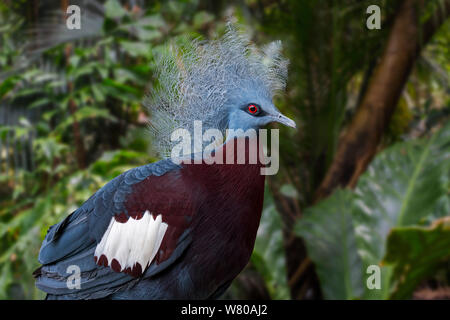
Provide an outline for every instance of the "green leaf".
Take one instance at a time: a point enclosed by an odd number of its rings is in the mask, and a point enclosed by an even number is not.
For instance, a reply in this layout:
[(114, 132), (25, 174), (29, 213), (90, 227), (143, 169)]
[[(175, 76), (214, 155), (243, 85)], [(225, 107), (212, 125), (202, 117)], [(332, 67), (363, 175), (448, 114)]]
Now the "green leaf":
[(290, 294), (286, 276), (286, 267), (283, 237), (283, 223), (280, 215), (276, 210), (273, 198), (269, 191), (265, 190), (264, 208), (262, 214), (254, 249), (251, 260), (255, 268), (264, 279), (272, 299), (290, 299)]
[[(450, 126), (448, 125), (429, 138), (399, 143), (379, 154), (360, 178), (355, 190), (354, 211), (354, 221), (360, 251), (365, 267), (379, 264), (385, 254), (386, 240), (391, 229), (397, 227), (424, 224), (428, 222), (433, 218), (445, 216), (449, 213), (442, 211), (442, 204), (449, 201), (448, 189), (449, 183), (450, 135)], [(382, 287), (380, 291), (368, 290), (367, 295), (374, 298), (388, 298), (391, 290), (391, 268), (385, 267), (381, 269)]]
[(161, 15), (154, 14), (156, 15), (153, 15), (145, 16), (139, 19), (135, 24), (135, 25), (144, 27), (149, 28), (160, 28), (165, 26), (166, 24), (164, 20)]
[(89, 118), (105, 118), (110, 120), (114, 120), (111, 115), (108, 109), (105, 109), (97, 107), (90, 106), (86, 106), (81, 108), (76, 111), (75, 115), (78, 120), (83, 120)]
[(93, 106), (86, 106), (81, 108), (80, 108), (75, 112), (74, 116), (69, 116), (63, 121), (59, 123), (55, 130), (57, 132), (62, 132), (66, 130), (70, 126), (73, 124), (75, 119), (79, 122), (81, 122), (87, 119), (94, 119), (101, 118), (106, 119), (113, 122), (117, 121), (115, 117), (112, 116), (108, 109), (105, 109)]
[(0, 83), (0, 99), (6, 95), (9, 91), (13, 89), (18, 80), (18, 77), (12, 77), (8, 78)]
[(38, 83), (50, 81), (56, 80), (58, 77), (59, 76), (55, 73), (41, 72), (41, 73), (35, 76), (33, 80), (35, 82), (33, 83)]
[(155, 161), (155, 159), (150, 158), (146, 153), (142, 153), (128, 150), (118, 150), (120, 151), (105, 152), (99, 160), (92, 164), (91, 169), (93, 173), (98, 174), (104, 177), (113, 178), (119, 174), (126, 171), (122, 169), (125, 165), (133, 167), (141, 165)]
[(349, 299), (362, 297), (363, 292), (362, 261), (357, 252), (357, 245), (354, 228), (352, 221), (351, 203), (354, 195), (348, 190), (337, 190), (332, 196), (306, 211), (304, 217), (296, 227), (296, 232), (305, 239), (309, 256), (316, 265), (316, 270), (321, 283), (321, 288), (326, 299)]
[(205, 11), (201, 11), (197, 13), (196, 13), (193, 19), (193, 24), (194, 28), (198, 29), (211, 22), (214, 21), (214, 15)]
[(10, 261), (6, 261), (1, 267), (0, 272), (0, 299), (7, 299), (9, 296), (8, 291), (9, 287), (13, 282), (13, 274), (11, 265)]
[(142, 79), (137, 75), (133, 72), (127, 69), (123, 68), (116, 68), (118, 69), (114, 69), (114, 79), (119, 82), (121, 83), (125, 83), (128, 81), (141, 85), (145, 86), (145, 80)]
[(162, 35), (161, 31), (158, 30), (153, 28), (149, 28), (141, 24), (136, 23), (132, 23), (132, 24), (123, 25), (118, 28), (119, 30), (123, 30), (127, 32), (132, 36), (137, 36), (138, 39), (142, 41), (152, 41), (161, 37)]
[(30, 109), (35, 108), (41, 107), (47, 105), (51, 103), (51, 100), (46, 97), (45, 97), (36, 100), (28, 106)]
[(119, 82), (109, 78), (105, 79), (104, 79), (102, 83), (104, 86), (105, 93), (123, 101), (135, 101), (137, 96), (138, 98), (140, 95), (140, 91), (137, 89), (133, 87)]
[(105, 100), (105, 96), (102, 90), (102, 86), (99, 84), (95, 84), (91, 86), (91, 89), (94, 97), (96, 101), (100, 102), (104, 102)]
[(149, 45), (146, 43), (138, 42), (124, 41), (120, 41), (120, 43), (122, 47), (130, 56), (135, 57), (141, 56), (145, 57), (149, 57), (151, 55), (151, 51)]
[(20, 89), (14, 96), (14, 99), (16, 99), (20, 97), (26, 97), (28, 96), (37, 94), (42, 92), (42, 89), (40, 88), (22, 88), (24, 89)]
[[(450, 204), (449, 188), (450, 140), (450, 123), (446, 126), (428, 138), (396, 144), (377, 155), (367, 170), (360, 178), (354, 192), (348, 191), (337, 191), (327, 199), (306, 211), (304, 218), (300, 220), (297, 229), (300, 235), (304, 237), (309, 254), (316, 266), (324, 293), (326, 298), (352, 298), (361, 293), (361, 287), (356, 284), (361, 283), (365, 291), (362, 297), (366, 298), (385, 299), (390, 296), (393, 284), (397, 280), (392, 266), (386, 265), (381, 268), (381, 289), (370, 289), (365, 286), (365, 279), (361, 279), (361, 274), (366, 275), (367, 266), (380, 264), (386, 252), (386, 243), (389, 232), (395, 228), (416, 225), (425, 225), (434, 219), (448, 215)], [(363, 268), (357, 270), (356, 265)], [(360, 258), (355, 258), (356, 252)]]
[(77, 79), (83, 76), (89, 75), (93, 73), (97, 64), (96, 62), (91, 62), (93, 63), (88, 63), (80, 67), (73, 68), (69, 74), (70, 75), (75, 79)]
[(118, 0), (108, 0), (104, 5), (105, 10), (105, 14), (107, 17), (115, 19), (120, 18), (127, 14), (127, 11), (123, 8)]
[(108, 70), (105, 66), (101, 65), (97, 65), (96, 68), (102, 79), (104, 79), (108, 77)]
[(153, 40), (161, 38), (162, 34), (159, 30), (154, 30), (143, 28), (137, 28), (137, 36), (140, 40), (145, 41), (153, 41)]
[(390, 298), (395, 299), (410, 299), (415, 288), (424, 280), (431, 275), (442, 266), (448, 264), (450, 257), (450, 217), (438, 219), (431, 227), (406, 227), (396, 228), (389, 234), (387, 242), (387, 252), (383, 262), (394, 267), (393, 274), (395, 279), (394, 284), (394, 289)]

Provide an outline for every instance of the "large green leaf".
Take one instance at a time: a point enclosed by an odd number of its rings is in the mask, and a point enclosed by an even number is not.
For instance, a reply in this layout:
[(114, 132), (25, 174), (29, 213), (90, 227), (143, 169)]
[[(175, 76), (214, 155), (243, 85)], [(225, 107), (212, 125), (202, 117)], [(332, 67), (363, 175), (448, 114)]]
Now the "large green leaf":
[(305, 216), (295, 230), (305, 239), (309, 256), (316, 264), (316, 271), (322, 284), (321, 288), (325, 298), (330, 299), (347, 299), (361, 297), (363, 290), (362, 262), (357, 252), (357, 247), (352, 220), (351, 203), (353, 196), (351, 192), (347, 190), (338, 190), (333, 196), (306, 211)]
[(385, 254), (386, 242), (389, 232), (394, 228), (415, 225), (425, 225), (434, 219), (447, 215), (450, 208), (449, 191), (450, 125), (448, 124), (429, 138), (400, 143), (389, 148), (378, 155), (361, 177), (354, 191), (338, 191), (324, 201), (306, 211), (304, 218), (300, 220), (297, 229), (299, 234), (304, 237), (309, 254), (316, 266), (323, 290), (326, 298), (354, 298), (361, 294), (361, 288), (365, 288), (362, 298), (381, 299), (389, 297), (395, 277), (391, 266), (381, 266), (381, 289), (369, 289), (366, 285), (366, 279), (361, 279), (361, 274), (366, 275), (367, 268), (372, 265), (379, 266)]
[(286, 268), (285, 255), (283, 241), (283, 223), (280, 215), (276, 209), (273, 198), (267, 187), (265, 193), (264, 205), (260, 225), (255, 243), (255, 247), (251, 259), (254, 266), (264, 279), (272, 299), (289, 299), (289, 289), (286, 277)]
[[(442, 209), (449, 204), (448, 190), (449, 182), (450, 134), (450, 126), (448, 125), (427, 139), (415, 140), (395, 145), (377, 156), (366, 172), (360, 179), (355, 190), (354, 209), (354, 223), (358, 242), (359, 252), (366, 268), (370, 265), (377, 265), (384, 258), (387, 236), (392, 228), (413, 225), (424, 224), (431, 219), (447, 215), (448, 211)], [(366, 296), (372, 298), (388, 298), (391, 288), (391, 267), (383, 267), (381, 273), (382, 282), (381, 290), (366, 290)]]
[(431, 275), (441, 266), (446, 265), (450, 259), (450, 217), (446, 217), (438, 220), (430, 227), (421, 227), (417, 226), (396, 228), (389, 234), (387, 242), (387, 252), (383, 262), (386, 264), (393, 265), (394, 287), (391, 298), (396, 299), (406, 299), (410, 298), (413, 291), (422, 280)]

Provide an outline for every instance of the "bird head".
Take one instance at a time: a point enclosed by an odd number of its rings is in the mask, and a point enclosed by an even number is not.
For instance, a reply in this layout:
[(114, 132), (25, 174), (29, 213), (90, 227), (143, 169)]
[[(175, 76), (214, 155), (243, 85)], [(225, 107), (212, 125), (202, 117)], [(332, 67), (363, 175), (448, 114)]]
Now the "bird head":
[[(168, 156), (174, 143), (170, 139), (171, 133), (180, 128), (193, 132), (195, 121), (201, 121), (203, 131), (210, 129), (218, 129), (226, 135), (226, 129), (243, 130), (258, 129), (272, 122), (277, 122), (295, 128), (295, 122), (284, 115), (275, 107), (273, 100), (275, 95), (285, 89), (288, 61), (281, 56), (281, 41), (275, 41), (259, 49), (247, 38), (246, 34), (238, 31), (236, 27), (229, 23), (223, 38), (206, 41), (194, 40), (184, 41), (184, 43), (170, 46), (167, 51), (163, 52), (157, 64), (158, 85), (152, 90), (147, 102), (151, 115), (150, 128), (160, 154)], [(211, 143), (205, 140), (204, 144)]]
[(255, 81), (250, 81), (246, 85), (230, 94), (229, 100), (225, 104), (225, 117), (228, 129), (241, 129), (245, 131), (249, 129), (254, 129), (256, 130), (272, 122), (278, 122), (287, 126), (295, 128), (296, 126), (295, 122), (284, 115), (277, 109), (273, 103), (271, 95), (266, 91), (264, 89), (264, 85)]

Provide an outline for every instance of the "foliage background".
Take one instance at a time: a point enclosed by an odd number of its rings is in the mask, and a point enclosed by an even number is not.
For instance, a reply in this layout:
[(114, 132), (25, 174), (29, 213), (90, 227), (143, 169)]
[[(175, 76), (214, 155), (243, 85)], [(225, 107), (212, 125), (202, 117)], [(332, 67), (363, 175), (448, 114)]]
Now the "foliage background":
[[(291, 61), (288, 89), (285, 96), (277, 98), (276, 104), (300, 124), (297, 132), (281, 128), (281, 172), (268, 180), (262, 221), (251, 262), (225, 294), (225, 298), (288, 299), (395, 299), (450, 297), (450, 223), (450, 173), (449, 82), (450, 62), (449, 1), (416, 1), (417, 23), (424, 31), (419, 33), (421, 50), (402, 83), (395, 103), (380, 103), (382, 108), (390, 108), (392, 113), (383, 124), (369, 123), (378, 137), (369, 162), (353, 185), (342, 181), (325, 196), (320, 193), (331, 167), (346, 168), (347, 162), (336, 161), (360, 110), (367, 108), (364, 98), (374, 84), (376, 71), (384, 60), (383, 50), (395, 32), (394, 26), (407, 1), (294, 1), (246, 0), (229, 2), (192, 0), (176, 1), (69, 1), (85, 10), (80, 33), (53, 27), (61, 24), (68, 1), (2, 1), (0, 5), (0, 237), (0, 299), (37, 299), (45, 296), (35, 288), (31, 272), (38, 267), (37, 254), (48, 227), (72, 212), (100, 187), (124, 170), (157, 160), (146, 127), (151, 116), (141, 103), (154, 82), (155, 61), (164, 53), (164, 47), (177, 38), (190, 37), (211, 38), (223, 32), (227, 17), (232, 15), (258, 45), (278, 38), (283, 41), (285, 54)], [(373, 264), (382, 267), (382, 286), (380, 290), (367, 290), (367, 266)], [(382, 29), (368, 31), (366, 7), (379, 4), (382, 15)], [(429, 21), (440, 21), (428, 42), (424, 41)], [(408, 59), (408, 51), (400, 53), (400, 59)]]

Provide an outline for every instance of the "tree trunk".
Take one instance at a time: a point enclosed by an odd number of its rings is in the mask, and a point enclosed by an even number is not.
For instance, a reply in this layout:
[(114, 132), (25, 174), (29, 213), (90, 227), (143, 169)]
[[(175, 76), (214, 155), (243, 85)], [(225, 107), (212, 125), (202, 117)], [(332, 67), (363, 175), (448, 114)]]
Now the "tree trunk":
[[(430, 39), (449, 14), (450, 10), (450, 1), (446, 0), (442, 9), (423, 26), (419, 26), (419, 10), (423, 5), (423, 1), (405, 0), (400, 6), (393, 22), (383, 55), (377, 61), (366, 88), (362, 93), (356, 113), (351, 123), (341, 135), (335, 156), (321, 184), (317, 190), (313, 201), (317, 202), (333, 192), (335, 188), (343, 186), (354, 187), (360, 174), (365, 170), (368, 164), (375, 154), (380, 141), (393, 113), (409, 75), (421, 49)], [(293, 206), (295, 199), (291, 199), (277, 192), (278, 188), (270, 186), (276, 202), (277, 209), (284, 218), (291, 217), (293, 221), (285, 221), (290, 230), (285, 230), (285, 240), (287, 269), (292, 298), (296, 299), (321, 298), (320, 286), (311, 260), (307, 257), (305, 247), (302, 239), (293, 235), (292, 228), (296, 219), (301, 218), (301, 210)]]
[(421, 28), (419, 24), (419, 12), (425, 1), (417, 1), (405, 0), (400, 7), (388, 39), (384, 52), (377, 65), (372, 76), (367, 89), (351, 123), (341, 136), (333, 161), (315, 195), (314, 201), (316, 202), (332, 193), (336, 187), (355, 187), (359, 176), (363, 173), (375, 154), (383, 134), (389, 123), (405, 84), (422, 47), (429, 41), (434, 33), (449, 14), (450, 0), (445, 2), (444, 11), (441, 7), (433, 18)]
[[(70, 113), (73, 119), (72, 129), (75, 146), (75, 153), (77, 165), (80, 170), (86, 168), (86, 153), (85, 149), (82, 135), (80, 125), (76, 117), (76, 112), (78, 108), (74, 100), (71, 98), (68, 103)], [(66, 62), (68, 65), (72, 49), (72, 45), (66, 45), (65, 52)], [(68, 90), (71, 95), (74, 89), (74, 85), (72, 81), (68, 81)]]
[(280, 187), (274, 179), (268, 179), (268, 184), (275, 201), (276, 208), (283, 220), (284, 229), (283, 232), (283, 239), (286, 262), (287, 279), (291, 297), (292, 299), (303, 300), (314, 300), (321, 299), (322, 295), (318, 278), (315, 272), (314, 267), (307, 255), (306, 247), (302, 238), (296, 236), (293, 230), (296, 221), (301, 217), (302, 211), (296, 199), (287, 196), (279, 192)]

